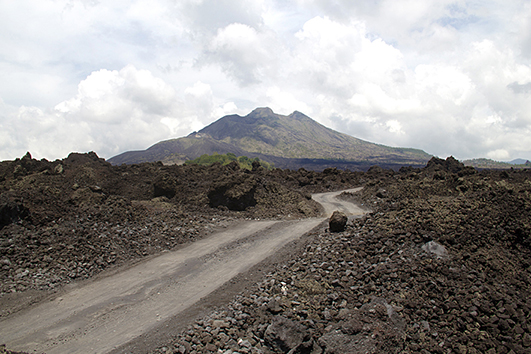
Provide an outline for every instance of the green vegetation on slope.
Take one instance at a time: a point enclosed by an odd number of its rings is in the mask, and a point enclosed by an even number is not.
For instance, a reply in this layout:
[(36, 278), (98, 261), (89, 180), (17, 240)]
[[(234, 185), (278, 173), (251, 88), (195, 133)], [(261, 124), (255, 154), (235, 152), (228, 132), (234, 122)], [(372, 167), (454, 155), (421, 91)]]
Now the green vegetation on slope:
[(223, 165), (226, 165), (234, 161), (239, 162), (240, 168), (245, 169), (252, 170), (252, 166), (253, 162), (257, 162), (266, 169), (270, 170), (274, 167), (269, 162), (263, 161), (258, 158), (251, 159), (246, 156), (242, 156), (236, 157), (236, 155), (232, 153), (222, 154), (215, 153), (211, 155), (204, 154), (193, 160), (189, 160), (184, 163), (187, 164), (195, 164), (204, 166), (206, 165), (210, 165), (217, 162)]
[(472, 159), (463, 161), (464, 166), (471, 166), (475, 168), (490, 169), (520, 169), (531, 168), (531, 162), (527, 160), (525, 164), (513, 164), (505, 162), (501, 162), (489, 159), (483, 158)]

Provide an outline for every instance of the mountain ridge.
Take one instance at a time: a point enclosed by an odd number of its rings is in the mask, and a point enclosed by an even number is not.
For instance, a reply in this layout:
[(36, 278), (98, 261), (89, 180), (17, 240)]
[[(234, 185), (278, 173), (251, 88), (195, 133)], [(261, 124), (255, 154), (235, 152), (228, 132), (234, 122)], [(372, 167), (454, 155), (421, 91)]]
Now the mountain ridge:
[(259, 107), (245, 116), (233, 114), (222, 117), (204, 128), (185, 137), (162, 141), (145, 150), (125, 152), (108, 160), (114, 164), (161, 161), (165, 164), (180, 164), (187, 160), (196, 158), (204, 154), (224, 153), (233, 153), (238, 156), (256, 157), (282, 168), (297, 168), (301, 167), (318, 170), (328, 167), (348, 168), (354, 170), (366, 170), (372, 165), (395, 168), (402, 166), (424, 166), (432, 156), (419, 149), (397, 148), (368, 142), (333, 130), (324, 126), (298, 111), (285, 115), (275, 114), (269, 107)]

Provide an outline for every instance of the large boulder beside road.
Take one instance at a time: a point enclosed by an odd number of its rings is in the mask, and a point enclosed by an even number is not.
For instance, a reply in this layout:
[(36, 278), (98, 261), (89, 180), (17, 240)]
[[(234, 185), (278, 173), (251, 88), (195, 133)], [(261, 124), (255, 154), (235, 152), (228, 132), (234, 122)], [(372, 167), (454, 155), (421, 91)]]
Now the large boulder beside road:
[(347, 215), (344, 213), (340, 211), (335, 211), (332, 215), (329, 220), (329, 227), (331, 232), (341, 232), (345, 230), (348, 219)]

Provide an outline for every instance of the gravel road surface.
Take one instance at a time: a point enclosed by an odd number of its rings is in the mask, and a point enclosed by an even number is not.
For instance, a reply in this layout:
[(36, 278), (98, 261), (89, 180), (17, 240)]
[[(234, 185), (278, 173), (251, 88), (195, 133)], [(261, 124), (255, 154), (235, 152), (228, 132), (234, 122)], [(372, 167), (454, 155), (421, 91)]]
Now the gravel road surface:
[[(0, 322), (0, 343), (6, 343), (10, 349), (30, 352), (63, 353), (103, 353), (111, 351), (184, 311), (237, 275), (270, 256), (290, 242), (309, 232), (323, 222), (326, 218), (312, 218), (300, 220), (280, 221), (245, 221), (178, 250), (164, 253), (159, 256), (140, 263), (109, 276), (76, 286), (52, 300), (14, 314)], [(340, 192), (315, 194), (313, 198), (323, 206), (327, 217), (336, 209), (351, 215), (363, 215), (363, 210), (353, 204), (335, 198)], [(348, 190), (354, 192), (360, 189)]]

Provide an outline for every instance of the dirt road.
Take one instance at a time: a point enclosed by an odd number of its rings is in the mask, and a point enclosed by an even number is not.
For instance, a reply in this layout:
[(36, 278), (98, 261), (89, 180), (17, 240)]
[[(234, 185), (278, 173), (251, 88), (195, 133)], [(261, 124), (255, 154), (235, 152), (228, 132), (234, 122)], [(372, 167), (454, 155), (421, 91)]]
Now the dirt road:
[(367, 212), (355, 204), (346, 202), (336, 198), (340, 193), (347, 192), (354, 193), (361, 190), (361, 186), (360, 188), (356, 188), (338, 192), (334, 192), (313, 194), (312, 198), (322, 205), (325, 211), (324, 214), (327, 218), (336, 210), (342, 211), (348, 215), (357, 216), (363, 215)]
[[(192, 306), (200, 299), (209, 294), (234, 277), (278, 251), (282, 247), (318, 226), (326, 218), (314, 218), (296, 221), (246, 221), (179, 250), (166, 253), (105, 278), (75, 288), (55, 299), (9, 317), (0, 322), (0, 343), (6, 343), (9, 349), (32, 352), (61, 353), (106, 353), (131, 340)], [(327, 217), (335, 210), (341, 210), (353, 215), (362, 215), (363, 211), (353, 204), (335, 198), (339, 192), (315, 194), (314, 199), (322, 204)]]

